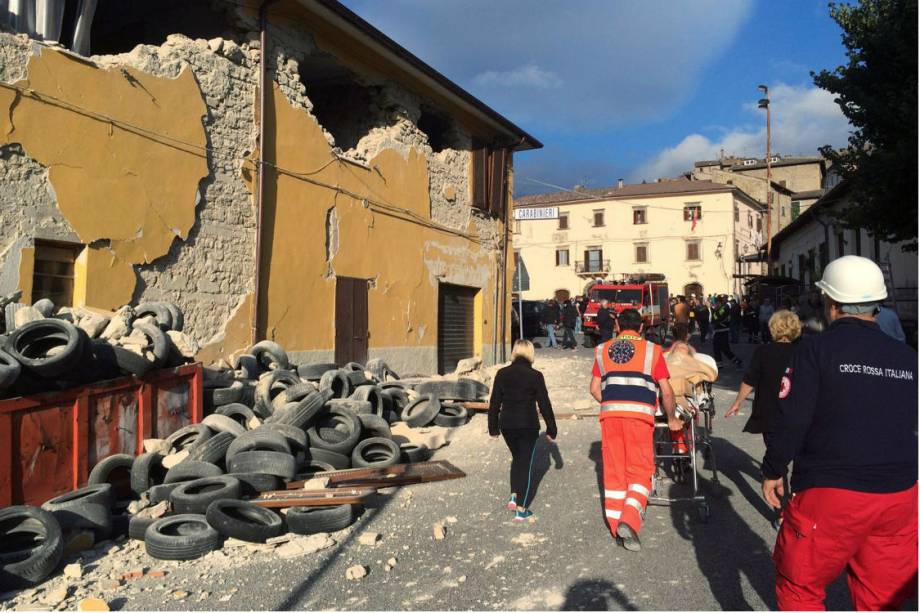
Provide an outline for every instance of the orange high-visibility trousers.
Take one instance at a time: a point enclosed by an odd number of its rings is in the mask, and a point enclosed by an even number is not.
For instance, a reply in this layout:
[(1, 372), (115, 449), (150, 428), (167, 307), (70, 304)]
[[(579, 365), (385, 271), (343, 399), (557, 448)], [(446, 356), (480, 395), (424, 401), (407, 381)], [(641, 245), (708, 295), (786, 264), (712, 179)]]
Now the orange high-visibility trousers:
[(654, 425), (641, 419), (609, 416), (601, 420), (601, 438), (603, 469), (605, 517), (611, 532), (615, 537), (618, 524), (623, 521), (638, 534), (642, 523), (642, 514), (647, 504), (655, 468), (653, 441)]

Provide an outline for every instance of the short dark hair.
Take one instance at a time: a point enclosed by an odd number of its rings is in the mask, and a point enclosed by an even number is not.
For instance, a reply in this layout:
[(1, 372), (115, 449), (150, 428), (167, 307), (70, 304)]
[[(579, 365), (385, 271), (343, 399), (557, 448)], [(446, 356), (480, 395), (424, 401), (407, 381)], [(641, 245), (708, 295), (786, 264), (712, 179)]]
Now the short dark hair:
[(673, 326), (672, 333), (674, 341), (682, 341), (686, 342), (690, 336), (690, 332), (689, 325), (685, 323), (678, 323)]
[(638, 310), (632, 308), (628, 308), (620, 312), (617, 317), (617, 321), (621, 330), (638, 330), (642, 323), (642, 317)]

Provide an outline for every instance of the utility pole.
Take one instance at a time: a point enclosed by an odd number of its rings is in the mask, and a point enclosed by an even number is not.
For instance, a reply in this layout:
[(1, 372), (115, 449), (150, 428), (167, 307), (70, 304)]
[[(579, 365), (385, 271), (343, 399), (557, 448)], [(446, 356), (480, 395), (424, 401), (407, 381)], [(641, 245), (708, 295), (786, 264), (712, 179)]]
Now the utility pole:
[(767, 85), (759, 85), (758, 89), (764, 94), (763, 98), (759, 100), (758, 107), (766, 110), (766, 185), (767, 215), (766, 232), (767, 230), (767, 275), (772, 275), (772, 211), (773, 197), (771, 181), (771, 125), (770, 102)]

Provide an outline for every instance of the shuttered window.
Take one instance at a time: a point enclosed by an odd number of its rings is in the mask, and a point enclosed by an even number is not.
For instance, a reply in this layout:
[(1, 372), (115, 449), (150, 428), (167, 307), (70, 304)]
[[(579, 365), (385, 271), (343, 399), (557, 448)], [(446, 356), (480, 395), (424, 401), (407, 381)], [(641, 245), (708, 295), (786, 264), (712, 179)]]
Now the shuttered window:
[(448, 284), (440, 284), (438, 299), (438, 373), (443, 374), (453, 372), (460, 360), (474, 356), (474, 304), (478, 289)]
[(556, 266), (569, 266), (569, 252), (568, 247), (564, 249), (556, 249)]
[(74, 264), (77, 257), (83, 249), (83, 245), (41, 241), (35, 240), (34, 268), (32, 283), (32, 302), (45, 298), (49, 299), (57, 306), (73, 306), (74, 280)]
[(687, 251), (686, 259), (689, 261), (696, 261), (700, 260), (700, 241), (687, 241), (686, 246), (686, 253)]
[(648, 244), (635, 244), (635, 263), (648, 263)]
[(485, 146), (476, 146), (472, 151), (472, 159), (473, 207), (496, 216), (503, 216), (506, 209), (508, 186), (508, 170), (511, 163), (511, 151), (501, 148), (495, 149)]

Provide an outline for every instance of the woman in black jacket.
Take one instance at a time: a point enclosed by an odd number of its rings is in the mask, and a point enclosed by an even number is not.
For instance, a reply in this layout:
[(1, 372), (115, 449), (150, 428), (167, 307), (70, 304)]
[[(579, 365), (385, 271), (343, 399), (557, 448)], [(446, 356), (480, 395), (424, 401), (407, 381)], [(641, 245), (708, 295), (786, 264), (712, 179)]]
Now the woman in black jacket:
[(493, 382), (488, 418), (489, 433), (494, 439), (501, 433), (512, 454), (510, 474), (511, 496), (507, 504), (508, 510), (516, 510), (514, 521), (523, 521), (534, 515), (528, 508), (531, 494), (530, 487), (531, 471), (539, 429), (537, 406), (546, 424), (546, 438), (552, 444), (557, 436), (556, 424), (542, 373), (533, 368), (534, 348), (530, 341), (520, 339), (515, 342), (511, 357), (512, 363), (498, 371)]

